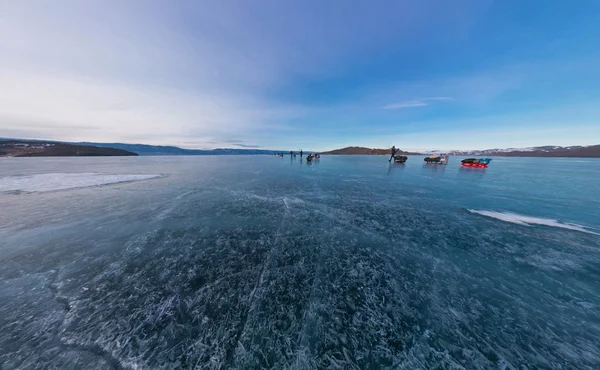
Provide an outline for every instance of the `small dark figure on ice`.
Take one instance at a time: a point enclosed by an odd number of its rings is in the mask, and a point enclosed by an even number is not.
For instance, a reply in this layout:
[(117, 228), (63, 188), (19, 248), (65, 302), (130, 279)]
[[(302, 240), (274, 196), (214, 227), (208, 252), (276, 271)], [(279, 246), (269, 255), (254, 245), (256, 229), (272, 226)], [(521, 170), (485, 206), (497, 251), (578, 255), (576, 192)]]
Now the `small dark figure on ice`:
[(391, 149), (391, 156), (389, 160), (390, 163), (391, 161), (394, 157), (398, 150), (396, 149), (395, 144)]

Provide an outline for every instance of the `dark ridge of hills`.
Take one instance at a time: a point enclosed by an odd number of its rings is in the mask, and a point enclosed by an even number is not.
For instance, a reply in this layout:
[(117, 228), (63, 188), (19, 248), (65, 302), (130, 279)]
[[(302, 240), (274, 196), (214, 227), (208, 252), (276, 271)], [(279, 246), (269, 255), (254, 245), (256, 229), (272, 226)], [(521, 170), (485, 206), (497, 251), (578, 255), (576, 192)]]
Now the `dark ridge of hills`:
[(6, 138), (0, 138), (0, 141), (15, 141), (39, 144), (41, 143), (56, 144), (64, 144), (80, 146), (118, 149), (135, 153), (141, 156), (167, 156), (190, 155), (255, 155), (266, 154), (289, 153), (289, 151), (260, 149), (243, 149), (223, 148), (207, 150), (197, 149), (184, 149), (174, 146), (161, 146), (142, 144), (108, 143), (82, 142), (65, 142), (45, 140), (22, 139)]
[(21, 157), (51, 157), (74, 156), (137, 156), (138, 154), (128, 151), (120, 149), (91, 146), (78, 145), (54, 142), (17, 140), (0, 140), (0, 156)]
[(157, 146), (142, 144), (134, 144), (112, 143), (77, 142), (73, 144), (105, 148), (114, 148), (133, 152), (139, 155), (183, 155), (196, 154), (194, 153), (188, 153), (191, 152), (196, 152), (183, 149), (173, 146)]
[[(323, 152), (320, 154), (331, 155), (391, 155), (391, 148), (386, 149), (382, 149), (361, 147), (357, 147), (351, 146), (353, 147), (349, 147)], [(410, 154), (410, 153), (403, 151), (399, 150), (396, 154)]]
[[(251, 155), (289, 153), (289, 151), (258, 149), (235, 149), (227, 148), (207, 150), (193, 149), (184, 149), (173, 146), (159, 146), (140, 144), (108, 143), (99, 143), (87, 142), (71, 143), (45, 140), (11, 139), (0, 138), (0, 156), (93, 156), (138, 155), (145, 156), (202, 155)], [(496, 149), (463, 151), (459, 150), (440, 151), (438, 150), (430, 152), (442, 153), (454, 156), (501, 156), (524, 157), (567, 157), (600, 158), (600, 144), (591, 146), (571, 146), (567, 147), (553, 146), (545, 146), (525, 148)], [(382, 149), (353, 146), (324, 152), (320, 154), (337, 155), (391, 155), (391, 149)], [(419, 153), (400, 151), (397, 154), (406, 155), (422, 155), (425, 153)], [(9, 149), (8, 143), (21, 144)], [(29, 149), (25, 150), (25, 144), (30, 145)], [(311, 153), (307, 149), (306, 153)]]
[(105, 143), (82, 142), (77, 144), (88, 145), (92, 146), (116, 148), (134, 152), (142, 156), (162, 156), (185, 155), (257, 155), (264, 154), (289, 153), (289, 151), (283, 151), (259, 149), (239, 149), (223, 148), (206, 150), (198, 149), (184, 149), (173, 146), (158, 146), (142, 144)]

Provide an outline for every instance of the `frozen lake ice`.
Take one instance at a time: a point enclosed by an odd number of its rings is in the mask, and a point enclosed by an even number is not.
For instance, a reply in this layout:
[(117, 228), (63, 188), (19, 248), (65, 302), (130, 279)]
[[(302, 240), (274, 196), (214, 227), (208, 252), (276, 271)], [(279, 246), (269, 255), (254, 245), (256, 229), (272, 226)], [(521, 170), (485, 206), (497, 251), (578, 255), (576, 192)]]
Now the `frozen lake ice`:
[(598, 186), (599, 160), (496, 158), (488, 169), (462, 169), (457, 158), (451, 158), (449, 166), (426, 166), (419, 157), (409, 157), (407, 164), (389, 165), (386, 157), (323, 157), (312, 165), (289, 157), (248, 156), (216, 157), (14, 158), (0, 159), (0, 369), (167, 369), (172, 368), (299, 369), (557, 368), (600, 369), (600, 192)]

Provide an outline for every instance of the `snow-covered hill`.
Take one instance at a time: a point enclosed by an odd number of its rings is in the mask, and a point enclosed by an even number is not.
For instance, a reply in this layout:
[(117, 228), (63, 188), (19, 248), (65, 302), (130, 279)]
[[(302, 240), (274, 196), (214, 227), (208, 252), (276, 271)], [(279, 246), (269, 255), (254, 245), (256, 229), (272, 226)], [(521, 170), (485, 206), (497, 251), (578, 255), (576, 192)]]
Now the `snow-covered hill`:
[(442, 153), (450, 155), (465, 156), (520, 156), (543, 157), (600, 157), (600, 145), (593, 146), (571, 146), (567, 147), (555, 146), (545, 146), (535, 147), (517, 148), (474, 150), (467, 151), (461, 150), (450, 150), (448, 151), (438, 150), (426, 151), (430, 153)]

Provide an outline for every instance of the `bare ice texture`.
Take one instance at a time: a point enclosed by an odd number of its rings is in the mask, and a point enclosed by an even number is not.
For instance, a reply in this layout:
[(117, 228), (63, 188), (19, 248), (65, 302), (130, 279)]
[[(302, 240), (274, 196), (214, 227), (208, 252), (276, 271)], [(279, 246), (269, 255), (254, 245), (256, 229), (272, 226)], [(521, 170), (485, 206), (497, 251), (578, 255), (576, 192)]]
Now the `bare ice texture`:
[[(141, 178), (127, 175), (99, 175), (113, 170), (125, 173), (167, 174), (159, 179), (99, 190), (41, 192), (31, 196), (0, 195), (0, 369), (274, 369), (600, 369), (600, 237), (578, 230), (599, 220), (600, 193), (587, 191), (596, 185), (600, 164), (578, 164), (549, 160), (534, 175), (530, 159), (506, 158), (483, 172), (425, 166), (411, 159), (403, 166), (389, 165), (386, 157), (326, 157), (309, 165), (294, 158), (240, 157), (161, 157), (0, 161), (0, 173), (14, 183), (17, 177), (44, 184), (54, 181), (100, 184), (102, 176), (115, 176), (115, 182)], [(39, 173), (69, 171), (80, 174), (43, 175)], [(510, 209), (512, 214), (484, 210)]]
[(21, 176), (12, 176), (0, 177), (0, 192), (11, 192), (15, 191), (32, 192), (44, 192), (62, 190), (119, 183), (144, 180), (160, 177), (162, 175), (154, 174), (114, 174), (92, 173), (49, 173), (45, 174), (40, 174)]

